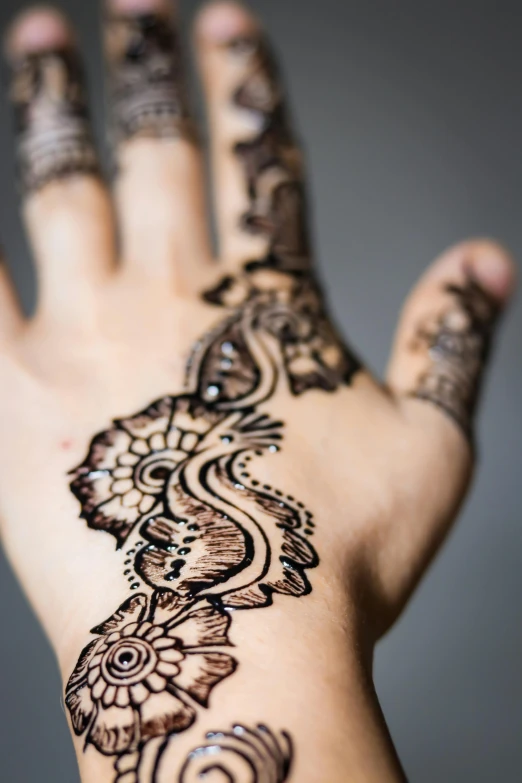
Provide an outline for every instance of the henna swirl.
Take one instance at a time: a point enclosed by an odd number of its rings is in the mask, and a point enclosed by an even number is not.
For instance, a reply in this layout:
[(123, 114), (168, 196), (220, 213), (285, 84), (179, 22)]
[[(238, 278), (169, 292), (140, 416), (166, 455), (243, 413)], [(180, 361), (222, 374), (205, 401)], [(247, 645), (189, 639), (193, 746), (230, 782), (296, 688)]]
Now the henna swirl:
[(191, 752), (182, 769), (179, 778), (179, 783), (194, 783), (198, 780), (208, 779), (220, 783), (284, 783), (289, 779), (293, 755), (292, 740), (286, 731), (277, 735), (264, 725), (259, 725), (253, 729), (236, 724), (230, 732), (212, 732), (207, 735), (205, 744)]

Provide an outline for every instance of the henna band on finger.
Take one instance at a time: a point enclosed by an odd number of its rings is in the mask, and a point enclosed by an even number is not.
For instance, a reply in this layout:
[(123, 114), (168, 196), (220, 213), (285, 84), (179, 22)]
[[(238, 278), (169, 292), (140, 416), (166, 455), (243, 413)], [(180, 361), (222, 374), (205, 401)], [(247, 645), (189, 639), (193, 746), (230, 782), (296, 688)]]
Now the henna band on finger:
[(435, 318), (420, 324), (412, 349), (428, 350), (430, 363), (419, 379), (413, 396), (436, 405), (456, 422), (469, 440), (473, 440), (472, 426), (479, 399), (482, 375), (489, 357), (494, 330), (500, 311), (499, 305), (488, 292), (484, 290), (469, 272), (463, 284), (446, 284), (444, 291), (452, 298), (446, 308)]
[(107, 48), (110, 80), (109, 91), (115, 137), (118, 142), (138, 137), (159, 138), (195, 138), (194, 127), (190, 117), (182, 72), (182, 61), (179, 35), (175, 25), (168, 14), (148, 14), (144, 15), (110, 15), (107, 20)]
[(21, 188), (26, 193), (34, 192), (53, 181), (81, 174), (97, 175), (99, 170), (97, 157), (91, 134), (82, 68), (76, 52), (71, 48), (29, 54), (14, 64), (11, 91), (11, 99), (14, 107), (18, 150), (18, 163)]

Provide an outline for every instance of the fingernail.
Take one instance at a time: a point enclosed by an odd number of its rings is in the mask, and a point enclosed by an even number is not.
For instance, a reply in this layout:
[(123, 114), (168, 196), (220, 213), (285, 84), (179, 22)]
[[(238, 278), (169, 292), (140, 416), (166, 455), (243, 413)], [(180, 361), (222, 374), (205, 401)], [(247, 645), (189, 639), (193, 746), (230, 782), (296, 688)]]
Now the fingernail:
[(110, 11), (125, 14), (146, 14), (166, 11), (170, 11), (171, 3), (166, 0), (108, 0), (107, 5)]
[(212, 4), (203, 10), (198, 23), (198, 31), (201, 36), (211, 42), (221, 44), (243, 35), (252, 33), (256, 28), (254, 20), (242, 5), (234, 2)]
[(514, 290), (516, 273), (512, 257), (503, 247), (492, 242), (485, 242), (478, 247), (469, 262), (469, 266), (478, 283), (496, 299), (503, 303), (508, 299)]
[(5, 47), (6, 57), (13, 62), (25, 55), (65, 46), (71, 41), (72, 33), (67, 21), (55, 8), (37, 8), (23, 13), (15, 19), (7, 33)]

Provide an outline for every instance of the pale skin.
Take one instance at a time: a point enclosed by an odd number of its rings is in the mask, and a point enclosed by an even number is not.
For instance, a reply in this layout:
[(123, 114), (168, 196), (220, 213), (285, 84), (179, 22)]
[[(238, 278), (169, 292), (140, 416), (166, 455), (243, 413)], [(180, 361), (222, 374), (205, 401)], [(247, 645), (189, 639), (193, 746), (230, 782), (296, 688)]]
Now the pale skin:
[[(114, 551), (114, 540), (84, 525), (67, 474), (84, 459), (91, 438), (117, 418), (133, 414), (161, 396), (183, 392), (186, 361), (193, 346), (221, 317), (201, 296), (226, 274), (236, 274), (245, 262), (266, 252), (265, 239), (242, 230), (240, 218), (247, 208), (243, 171), (231, 148), (245, 133), (244, 118), (231, 111), (229, 97), (240, 76), (223, 49), (223, 41), (255, 35), (260, 25), (241, 5), (214, 2), (200, 13), (195, 32), (195, 44), (208, 103), (211, 133), (214, 196), (220, 255), (214, 259), (209, 238), (201, 153), (193, 143), (181, 138), (123, 140), (115, 149), (120, 169), (112, 189), (89, 173), (59, 179), (25, 195), (23, 210), (38, 272), (39, 290), (37, 313), (29, 321), (22, 316), (4, 267), (0, 268), (0, 493), (3, 542), (17, 574), (48, 635), (66, 683), (93, 628), (129, 596), (122, 573), (123, 553)], [(514, 290), (514, 267), (507, 251), (489, 240), (469, 240), (449, 250), (430, 267), (409, 298), (401, 318), (385, 382), (361, 371), (349, 385), (327, 394), (315, 390), (296, 398), (283, 381), (263, 410), (286, 423), (284, 450), (254, 465), (260, 482), (282, 487), (314, 511), (318, 531), (314, 540), (321, 564), (309, 574), (313, 592), (299, 600), (281, 594), (267, 610), (235, 613), (231, 635), (240, 669), (213, 693), (210, 707), (187, 732), (180, 734), (167, 760), (169, 781), (174, 781), (184, 758), (207, 731), (240, 721), (265, 723), (290, 730), (297, 750), (290, 780), (301, 783), (364, 781), (379, 783), (404, 779), (372, 687), (372, 658), (376, 643), (397, 619), (455, 518), (472, 476), (474, 453), (460, 427), (438, 407), (410, 395), (431, 360), (427, 351), (411, 351), (419, 322), (436, 315), (446, 304), (442, 286), (460, 283), (468, 272), (502, 309)], [(7, 54), (12, 62), (28, 53), (57, 48), (74, 40), (70, 25), (52, 9), (34, 9), (16, 20), (8, 35)], [(75, 737), (82, 782), (113, 782), (113, 762)], [(112, 0), (112, 9), (122, 13), (156, 12), (162, 0)]]

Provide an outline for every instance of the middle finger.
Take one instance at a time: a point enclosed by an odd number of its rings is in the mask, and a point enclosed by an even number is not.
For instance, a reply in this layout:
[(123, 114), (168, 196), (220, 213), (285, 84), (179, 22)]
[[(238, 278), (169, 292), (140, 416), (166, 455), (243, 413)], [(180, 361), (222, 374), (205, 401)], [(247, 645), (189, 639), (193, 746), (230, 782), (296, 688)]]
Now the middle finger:
[(168, 0), (108, 0), (105, 37), (109, 76), (110, 113), (119, 172), (116, 183), (116, 201), (120, 220), (123, 262), (139, 272), (172, 279), (180, 286), (211, 259), (206, 217), (202, 158), (195, 140), (182, 71), (180, 41), (177, 19)]

